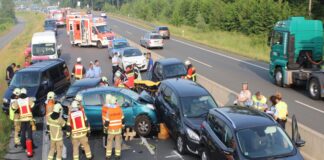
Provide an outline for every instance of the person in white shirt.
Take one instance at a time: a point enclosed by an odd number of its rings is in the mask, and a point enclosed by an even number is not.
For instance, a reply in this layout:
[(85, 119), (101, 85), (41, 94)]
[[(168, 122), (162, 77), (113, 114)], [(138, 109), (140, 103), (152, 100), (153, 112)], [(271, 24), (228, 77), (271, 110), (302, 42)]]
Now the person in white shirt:
[(120, 59), (118, 53), (116, 53), (118, 52), (114, 53), (114, 55), (112, 59), (112, 64), (113, 78), (116, 72), (119, 68)]
[(238, 105), (243, 106), (249, 107), (252, 106), (252, 102), (253, 103), (251, 99), (252, 94), (251, 93), (249, 89), (248, 88), (248, 83), (242, 83), (242, 89), (237, 97), (236, 103), (235, 101), (234, 103)]

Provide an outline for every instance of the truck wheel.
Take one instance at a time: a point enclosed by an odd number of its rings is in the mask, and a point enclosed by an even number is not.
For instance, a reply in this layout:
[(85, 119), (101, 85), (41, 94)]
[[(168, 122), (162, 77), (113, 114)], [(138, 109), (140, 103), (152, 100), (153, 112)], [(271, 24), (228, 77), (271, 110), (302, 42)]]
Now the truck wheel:
[(99, 40), (97, 43), (97, 47), (101, 49), (103, 47), (101, 42)]
[(311, 98), (316, 100), (320, 99), (321, 91), (320, 85), (317, 79), (316, 78), (312, 78), (309, 83), (308, 87), (309, 95)]
[(275, 84), (278, 86), (283, 87), (283, 75), (282, 68), (278, 67), (279, 68), (276, 68), (274, 77), (275, 81)]
[(148, 116), (144, 115), (141, 115), (137, 117), (135, 123), (135, 131), (136, 131), (138, 135), (142, 136), (146, 136), (149, 135), (152, 129), (152, 123)]

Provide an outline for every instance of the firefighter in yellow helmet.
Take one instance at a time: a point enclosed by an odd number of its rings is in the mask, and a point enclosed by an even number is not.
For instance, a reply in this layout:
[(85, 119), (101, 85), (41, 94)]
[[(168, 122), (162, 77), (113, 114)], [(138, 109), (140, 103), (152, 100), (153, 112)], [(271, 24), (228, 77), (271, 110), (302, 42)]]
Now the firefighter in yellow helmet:
[(48, 92), (47, 97), (47, 99), (45, 103), (46, 103), (46, 119), (48, 119), (48, 116), (53, 112), (53, 108), (55, 104), (55, 93), (51, 91), (52, 92)]
[(54, 158), (54, 154), (56, 151), (56, 160), (61, 160), (62, 158), (63, 139), (63, 136), (62, 127), (64, 127), (66, 123), (65, 121), (60, 115), (62, 108), (61, 104), (55, 104), (53, 108), (53, 112), (49, 114), (49, 116), (47, 122), (47, 126), (50, 134), (50, 138), (51, 142), (50, 149), (48, 155), (48, 160), (52, 160)]
[[(21, 124), (19, 120), (19, 110), (14, 110), (11, 105), (10, 108), (10, 119), (14, 121), (14, 140), (15, 146), (16, 148), (19, 144), (20, 146), (20, 141), (19, 134), (21, 126)], [(20, 90), (19, 88), (15, 88), (11, 97), (10, 103), (12, 104), (17, 102), (18, 99), (20, 94)]]
[(121, 155), (122, 134), (123, 121), (124, 117), (123, 112), (121, 108), (117, 103), (117, 101), (115, 97), (111, 95), (107, 94), (109, 95), (106, 95), (106, 103), (103, 107), (102, 112), (103, 123), (105, 132), (108, 133), (107, 143), (106, 150), (106, 160), (110, 160), (112, 153), (112, 146), (114, 140), (115, 142), (115, 159), (118, 160), (120, 159)]
[(69, 117), (67, 123), (67, 136), (71, 135), (72, 139), (73, 151), (73, 159), (75, 160), (79, 160), (79, 147), (81, 144), (84, 148), (85, 154), (87, 159), (91, 159), (93, 158), (88, 141), (88, 137), (90, 132), (90, 127), (88, 123), (87, 118), (83, 110), (79, 107), (79, 103), (77, 101), (73, 101), (71, 105), (71, 109), (69, 112)]

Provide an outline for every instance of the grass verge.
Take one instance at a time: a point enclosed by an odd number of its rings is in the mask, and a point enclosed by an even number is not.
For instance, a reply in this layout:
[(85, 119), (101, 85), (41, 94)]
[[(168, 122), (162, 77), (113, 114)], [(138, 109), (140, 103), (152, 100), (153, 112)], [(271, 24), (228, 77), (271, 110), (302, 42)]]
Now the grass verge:
[(0, 36), (4, 35), (4, 34), (12, 28), (15, 24), (11, 22), (3, 22), (5, 23), (1, 23), (0, 26)]
[(113, 13), (109, 13), (109, 16), (121, 19), (127, 22), (140, 26), (149, 30), (153, 30), (152, 24), (159, 26), (168, 26), (171, 32), (171, 36), (174, 36), (205, 45), (219, 50), (226, 54), (227, 52), (232, 53), (246, 57), (258, 60), (260, 61), (269, 62), (269, 56), (270, 48), (266, 45), (267, 41), (267, 37), (265, 35), (253, 36), (248, 36), (241, 33), (234, 32), (220, 31), (219, 30), (202, 32), (198, 28), (183, 25), (179, 27), (173, 25), (165, 22), (157, 21), (147, 22), (139, 19), (121, 15)]
[[(43, 27), (42, 27), (45, 17), (44, 15), (39, 13), (25, 12), (18, 12), (16, 16), (22, 17), (26, 21), (26, 25), (22, 33), (21, 33), (11, 42), (5, 47), (0, 50), (0, 59), (2, 63), (0, 63), (1, 68), (0, 73), (1, 76), (0, 81), (0, 97), (2, 98), (5, 91), (7, 87), (6, 81), (4, 80), (5, 74), (5, 70), (7, 66), (14, 62), (22, 66), (24, 59), (24, 50), (31, 40), (33, 33), (36, 32), (42, 31)], [(10, 135), (12, 127), (12, 123), (6, 115), (0, 109), (0, 159), (5, 156), (8, 143), (9, 143)], [(1, 104), (3, 103), (1, 98)]]

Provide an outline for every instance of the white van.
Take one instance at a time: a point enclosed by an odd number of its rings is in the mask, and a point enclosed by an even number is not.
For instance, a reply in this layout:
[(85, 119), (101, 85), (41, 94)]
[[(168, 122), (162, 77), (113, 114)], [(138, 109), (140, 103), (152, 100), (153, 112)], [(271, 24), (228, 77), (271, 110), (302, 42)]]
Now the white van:
[(31, 55), (32, 61), (37, 61), (51, 59), (55, 59), (60, 57), (61, 53), (61, 46), (63, 45), (57, 45), (56, 37), (54, 32), (52, 31), (44, 31), (46, 32), (42, 32), (34, 33), (32, 38), (31, 47)]

